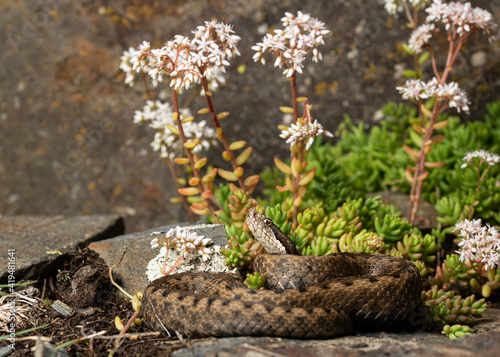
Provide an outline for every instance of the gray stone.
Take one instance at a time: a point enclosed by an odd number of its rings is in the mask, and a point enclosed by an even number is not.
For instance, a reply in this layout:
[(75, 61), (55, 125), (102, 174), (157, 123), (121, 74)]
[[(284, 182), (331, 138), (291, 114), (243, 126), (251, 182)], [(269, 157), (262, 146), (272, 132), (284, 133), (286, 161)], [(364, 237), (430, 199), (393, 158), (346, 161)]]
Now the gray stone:
[(5, 347), (0, 347), (0, 357), (5, 357), (11, 354), (14, 350), (14, 349), (8, 346), (3, 346)]
[[(365, 196), (370, 197), (381, 196), (381, 201), (385, 204), (389, 205), (390, 204), (396, 206), (401, 211), (403, 219), (408, 217), (410, 201), (410, 196), (402, 192), (390, 191), (381, 191), (379, 192), (371, 193)], [(424, 201), (420, 201), (417, 216), (415, 222), (415, 226), (423, 230), (427, 230), (438, 227), (438, 223), (436, 219), (439, 216), (434, 205)]]
[(36, 342), (35, 348), (35, 352), (34, 356), (37, 357), (68, 357), (68, 354), (65, 349), (57, 349), (51, 344), (47, 342), (42, 341), (41, 339), (37, 339)]
[[(0, 249), (2, 253), (0, 257), (0, 282), (5, 283), (8, 279), (8, 263), (15, 268), (14, 276), (16, 281), (32, 279), (36, 279), (46, 274), (53, 273), (55, 266), (65, 258), (67, 253), (76, 249), (86, 247), (89, 243), (123, 234), (124, 228), (123, 219), (117, 215), (92, 215), (75, 217), (55, 216), (10, 216), (0, 217)], [(13, 253), (9, 257), (8, 252)]]
[(411, 332), (391, 333), (380, 332), (376, 333), (363, 333), (326, 340), (291, 340), (265, 337), (257, 338), (246, 337), (211, 339), (206, 339), (190, 344), (189, 348), (184, 348), (176, 351), (171, 355), (176, 357), (213, 356), (239, 356), (243, 357), (256, 356), (370, 356), (408, 356), (412, 357), (429, 356), (459, 357), (490, 356), (497, 356), (500, 348), (500, 332), (496, 331), (482, 334), (475, 334), (455, 340), (450, 340), (443, 335), (436, 333)]
[(144, 232), (129, 234), (93, 243), (88, 246), (95, 251), (104, 259), (108, 266), (116, 265), (126, 248), (126, 252), (121, 264), (114, 271), (122, 287), (129, 293), (134, 294), (139, 291), (143, 291), (149, 282), (146, 275), (147, 266), (149, 261), (157, 256), (159, 249), (151, 249), (151, 241), (155, 238), (164, 238), (166, 233), (172, 228), (180, 227), (184, 230), (189, 230), (194, 231), (198, 234), (212, 239), (215, 245), (223, 246), (227, 244), (227, 240), (225, 230), (223, 225), (206, 225), (208, 224), (195, 225), (187, 223), (183, 223), (159, 227)]

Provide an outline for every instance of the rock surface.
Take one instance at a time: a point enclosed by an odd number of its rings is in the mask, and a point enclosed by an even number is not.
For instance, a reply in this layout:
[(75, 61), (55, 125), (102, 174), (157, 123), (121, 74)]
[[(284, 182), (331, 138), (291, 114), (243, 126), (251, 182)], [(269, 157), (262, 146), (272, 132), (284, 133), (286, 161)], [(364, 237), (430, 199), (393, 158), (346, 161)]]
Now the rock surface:
[(35, 279), (52, 273), (55, 266), (64, 259), (68, 252), (87, 246), (91, 242), (123, 234), (124, 228), (123, 219), (117, 215), (91, 215), (87, 216), (67, 217), (63, 216), (24, 216), (0, 217), (0, 250), (2, 254), (0, 258), (0, 283), (6, 283), (8, 274), (7, 267), (9, 258), (8, 253), (11, 248), (15, 255), (15, 271), (14, 275), (17, 283), (22, 279)]
[(245, 337), (217, 339), (208, 339), (193, 343), (190, 347), (178, 350), (171, 356), (182, 357), (207, 356), (206, 355), (222, 357), (237, 356), (245, 357), (286, 356), (324, 357), (329, 356), (392, 356), (396, 357), (403, 356), (417, 357), (424, 356), (456, 357), (497, 356), (500, 345), (500, 332), (491, 332), (483, 334), (473, 335), (452, 341), (438, 334), (422, 333), (381, 333), (360, 334), (353, 336), (346, 336), (328, 340), (285, 340), (277, 338), (249, 338)]
[[(322, 49), (324, 60), (317, 64), (307, 63), (298, 85), (299, 95), (308, 96), (314, 107), (313, 116), (330, 131), (334, 132), (346, 112), (356, 123), (360, 120), (371, 122), (377, 110), (389, 100), (401, 101), (395, 87), (403, 82), (402, 71), (413, 60), (402, 53), (399, 43), (408, 40), (410, 33), (402, 17), (393, 20), (383, 9), (383, 1), (342, 0), (336, 1), (309, 1), (287, 0), (276, 2), (260, 0), (181, 1), (80, 1), (52, 0), (48, 1), (4, 1), (0, 3), (0, 35), (3, 45), (0, 55), (0, 212), (5, 215), (118, 213), (124, 217), (130, 233), (169, 223), (188, 220), (180, 207), (167, 204), (169, 198), (178, 194), (167, 168), (149, 146), (155, 133), (145, 125), (133, 124), (133, 114), (145, 104), (144, 90), (140, 86), (129, 88), (123, 84), (124, 77), (117, 68), (123, 51), (144, 41), (160, 46), (176, 34), (189, 35), (194, 28), (213, 17), (234, 24), (234, 30), (242, 38), (239, 47), (241, 55), (233, 60), (226, 76), (227, 82), (214, 96), (216, 110), (232, 113), (222, 123), (230, 140), (245, 140), (254, 147), (254, 153), (245, 168), (245, 174), (260, 172), (263, 167), (271, 165), (274, 156), (288, 157), (287, 148), (276, 126), (283, 123), (283, 115), (278, 108), (290, 104), (289, 83), (282, 78), (282, 71), (272, 66), (273, 61), (270, 57), (266, 66), (253, 62), (251, 46), (260, 41), (265, 32), (279, 26), (284, 12), (306, 11), (322, 20), (332, 31)], [(481, 118), (485, 102), (499, 99), (500, 48), (498, 42), (488, 45), (484, 36), (472, 35), (452, 72), (472, 97), (472, 119)], [(496, 19), (500, 21), (500, 8), (497, 0), (473, 0), (472, 4), (490, 10)], [(218, 152), (212, 152), (209, 162), (227, 169)], [(195, 111), (205, 106), (204, 98), (196, 97), (192, 106)], [(180, 98), (184, 104), (190, 92)], [(162, 86), (164, 91), (168, 97), (168, 86)], [(485, 52), (478, 61), (478, 51)], [(205, 119), (197, 114), (196, 120)]]
[[(381, 201), (388, 206), (390, 204), (395, 206), (402, 212), (402, 217), (407, 218), (410, 204), (410, 195), (401, 192), (391, 191), (378, 191), (380, 192), (371, 193), (365, 196), (372, 197), (381, 196)], [(438, 226), (438, 222), (435, 218), (439, 216), (435, 207), (431, 204), (422, 200), (419, 205), (415, 226), (422, 230), (430, 230)]]

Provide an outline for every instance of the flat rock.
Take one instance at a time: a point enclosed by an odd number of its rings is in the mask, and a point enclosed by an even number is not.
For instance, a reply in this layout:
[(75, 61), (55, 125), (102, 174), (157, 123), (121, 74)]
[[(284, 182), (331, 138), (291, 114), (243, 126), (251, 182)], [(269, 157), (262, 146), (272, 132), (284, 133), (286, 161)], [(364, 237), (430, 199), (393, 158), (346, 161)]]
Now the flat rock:
[(266, 337), (209, 338), (195, 341), (186, 348), (179, 349), (171, 356), (183, 357), (201, 356), (205, 355), (225, 357), (234, 356), (250, 357), (271, 356), (395, 356), (448, 356), (452, 357), (497, 356), (500, 349), (500, 308), (488, 308), (481, 318), (474, 324), (475, 333), (456, 340), (451, 340), (438, 332), (424, 332), (427, 326), (419, 321), (415, 331), (387, 332), (369, 332), (357, 333), (326, 340), (301, 340)]
[[(370, 197), (381, 196), (381, 201), (387, 205), (391, 204), (397, 207), (402, 213), (402, 218), (407, 218), (410, 204), (410, 196), (404, 193), (395, 191), (378, 191), (365, 196)], [(425, 201), (420, 201), (415, 222), (416, 227), (422, 230), (429, 230), (438, 226), (438, 223), (436, 219), (439, 215), (436, 210), (435, 206)]]
[(381, 332), (375, 333), (366, 333), (341, 337), (327, 340), (291, 340), (278, 338), (262, 337), (258, 338), (246, 337), (211, 339), (206, 339), (190, 344), (189, 348), (184, 348), (176, 351), (172, 356), (181, 357), (201, 356), (205, 355), (226, 357), (233, 356), (257, 357), (264, 356), (384, 356), (448, 356), (452, 357), (497, 356), (500, 348), (500, 331), (495, 331), (482, 334), (475, 334), (455, 340), (450, 340), (443, 335), (436, 333), (413, 332), (390, 333)]
[(0, 264), (2, 268), (0, 275), (0, 283), (6, 282), (8, 274), (7, 269), (9, 251), (15, 253), (15, 275), (16, 283), (23, 279), (36, 279), (45, 274), (50, 274), (55, 268), (59, 262), (63, 260), (68, 252), (87, 246), (89, 243), (123, 234), (124, 230), (124, 221), (119, 215), (90, 215), (73, 217), (57, 216), (10, 216), (0, 217)]
[(147, 231), (124, 235), (110, 239), (104, 240), (90, 244), (89, 248), (97, 252), (106, 262), (110, 266), (117, 264), (126, 248), (126, 253), (120, 265), (115, 269), (116, 277), (120, 280), (120, 284), (124, 289), (130, 293), (134, 293), (138, 291), (143, 291), (149, 282), (146, 275), (147, 266), (150, 260), (156, 257), (159, 251), (158, 249), (151, 249), (151, 241), (155, 238), (164, 238), (166, 233), (172, 228), (180, 227), (185, 230), (195, 231), (198, 235), (202, 235), (211, 239), (215, 245), (223, 246), (227, 244), (226, 234), (223, 225), (200, 224), (194, 225), (191, 223), (182, 223), (158, 227)]

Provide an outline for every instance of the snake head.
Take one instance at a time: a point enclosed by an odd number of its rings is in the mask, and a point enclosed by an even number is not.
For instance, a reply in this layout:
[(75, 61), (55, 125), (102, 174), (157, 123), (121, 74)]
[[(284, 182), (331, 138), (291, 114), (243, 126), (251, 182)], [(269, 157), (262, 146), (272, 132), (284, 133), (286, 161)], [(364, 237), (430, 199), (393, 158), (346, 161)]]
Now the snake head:
[(248, 211), (245, 220), (247, 225), (257, 241), (259, 241), (267, 253), (274, 254), (289, 254), (300, 255), (295, 246), (288, 236), (283, 233), (273, 222), (270, 218), (258, 212), (255, 206)]

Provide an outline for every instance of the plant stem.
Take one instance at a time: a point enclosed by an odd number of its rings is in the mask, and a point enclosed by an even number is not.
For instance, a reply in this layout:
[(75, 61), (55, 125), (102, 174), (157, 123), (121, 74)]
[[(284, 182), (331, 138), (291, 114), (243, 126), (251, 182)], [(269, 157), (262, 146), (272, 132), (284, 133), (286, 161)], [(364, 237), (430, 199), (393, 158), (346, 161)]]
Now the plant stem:
[(476, 169), (477, 167), (477, 172), (478, 180), (473, 199), (471, 205), (471, 210), (470, 208), (468, 219), (471, 220), (473, 216), (475, 203), (477, 198), (481, 182), (485, 177), (491, 166), (488, 166), (483, 174), (484, 175), (481, 175), (480, 170), (483, 160), (480, 160), (479, 164), (477, 164)]
[(142, 78), (146, 94), (146, 95), (149, 100), (153, 100), (154, 99), (154, 95), (153, 94), (150, 90), (148, 86), (146, 78), (146, 74), (142, 71), (140, 73)]
[(183, 108), (189, 108), (190, 105), (194, 100), (200, 91), (202, 87), (202, 85), (200, 84), (198, 84), (195, 89), (191, 94), (184, 105)]
[(474, 196), (472, 201), (470, 211), (469, 209), (469, 214), (468, 219), (471, 220), (473, 215), (474, 211), (475, 202), (477, 197), (481, 181), (480, 170), (480, 165), (478, 165), (477, 168), (477, 172), (478, 180)]
[[(292, 226), (295, 229), (297, 226), (298, 221), (297, 223), (298, 208), (295, 203), (296, 199), (298, 198), (299, 194), (300, 185), (299, 184), (300, 174), (299, 172), (297, 176), (296, 176), (292, 174), (292, 183), (295, 190), (296, 191), (292, 193), (293, 201), (293, 210), (292, 217), (293, 221)], [(299, 155), (295, 152), (292, 153), (292, 164), (293, 166), (295, 160), (299, 160), (299, 161), (302, 166), (302, 154), (303, 144), (299, 142), (298, 147)], [(296, 157), (299, 156), (298, 158)]]
[[(177, 189), (178, 189), (182, 188), (178, 181), (179, 180), (179, 176), (178, 176), (173, 163), (170, 159), (164, 159), (163, 161), (167, 164), (171, 173), (171, 175), (174, 179)], [(188, 201), (184, 195), (180, 195), (181, 200), (185, 209), (189, 215), (190, 219), (192, 222), (196, 222), (196, 217), (192, 211), (190, 210)]]
[[(293, 116), (293, 121), (295, 125), (298, 120), (298, 107), (297, 96), (296, 75), (296, 71), (294, 71), (290, 79), (292, 96)], [(292, 184), (295, 189), (295, 193), (292, 193), (293, 201), (292, 222), (292, 227), (295, 228), (297, 227), (297, 220), (298, 208), (295, 204), (295, 201), (298, 196), (299, 184), (299, 177), (292, 175)], [(295, 160), (302, 162), (301, 158), (302, 146), (303, 144), (299, 143), (298, 150), (300, 158), (296, 157), (298, 156), (296, 151), (292, 149), (292, 166)]]
[[(205, 92), (205, 96), (209, 110), (210, 111), (212, 120), (216, 128), (216, 133), (218, 133), (218, 137), (222, 142), (226, 151), (230, 156), (230, 161), (234, 170), (240, 166), (236, 163), (236, 158), (234, 152), (230, 149), (230, 145), (221, 126), (216, 114), (211, 98), (210, 92), (208, 86), (208, 81), (206, 77), (202, 77), (202, 85)], [(243, 180), (242, 176), (238, 176), (238, 182), (241, 188), (246, 192), (247, 190)]]
[(296, 71), (294, 71), (291, 77), (291, 85), (292, 97), (292, 101), (294, 117), (294, 124), (296, 124), (298, 120), (298, 108), (297, 95), (296, 76)]
[[(179, 105), (178, 101), (177, 92), (173, 87), (172, 92), (174, 108), (174, 112), (177, 113), (177, 119), (176, 121), (179, 132), (179, 135), (183, 144), (187, 142), (186, 136), (185, 136), (180, 115)], [(193, 170), (193, 174), (198, 180), (198, 184), (197, 184), (201, 194), (206, 191), (205, 190), (199, 170), (195, 168), (195, 162), (193, 154), (189, 148), (185, 147), (185, 151), (191, 166)], [(215, 210), (209, 198), (202, 198), (206, 203), (210, 213), (215, 222), (215, 223), (219, 223), (219, 220), (215, 213)]]
[[(426, 130), (423, 141), (415, 168), (410, 196), (410, 206), (408, 216), (408, 220), (412, 225), (415, 221), (419, 205), (424, 178), (418, 179), (424, 173), (425, 167), (426, 154), (425, 150), (426, 146), (431, 144), (426, 144), (431, 140), (434, 129), (434, 125), (438, 120), (440, 112), (440, 103), (436, 102), (433, 109), (432, 116), (430, 119), (428, 128)], [(441, 76), (439, 76), (435, 60), (434, 52), (431, 46), (429, 46), (434, 74), (442, 86), (445, 83), (449, 74), (453, 68), (453, 65), (467, 36), (459, 36), (456, 42), (457, 32), (452, 33), (449, 29), (448, 32), (448, 37), (449, 45), (447, 58), (444, 70)], [(416, 103), (419, 105), (419, 109), (424, 127), (425, 127), (425, 119), (421, 107), (422, 103)], [(469, 214), (471, 216), (473, 212), (473, 208), (478, 188), (472, 204), (471, 211)]]
[(450, 32), (449, 36), (450, 44), (446, 64), (442, 75), (440, 79), (440, 84), (444, 84), (449, 74), (453, 68), (453, 64), (455, 61), (466, 38), (467, 37), (460, 37), (455, 45), (455, 41), (456, 33), (452, 36)]
[[(402, 2), (403, 7), (408, 20), (410, 23), (413, 29), (415, 29), (417, 25), (417, 21), (411, 14), (411, 12), (407, 3), (406, 2)], [(414, 16), (416, 17), (417, 12), (415, 8), (414, 11)]]
[(120, 265), (125, 255), (127, 249), (125, 246), (125, 249), (122, 254), (118, 262), (114, 265), (110, 267), (109, 268), (109, 277), (112, 284), (118, 289), (126, 296), (131, 300), (133, 299), (132, 295), (127, 292), (119, 285), (114, 281), (112, 274), (113, 269), (114, 269)]
[(115, 348), (111, 351), (113, 354), (116, 353), (116, 352), (120, 345), (120, 342), (129, 328), (130, 328), (132, 324), (139, 315), (140, 313), (140, 309), (134, 312), (134, 313), (127, 322), (123, 329), (120, 332), (118, 336), (115, 340)]
[(425, 169), (425, 162), (427, 154), (425, 151), (427, 146), (426, 143), (431, 140), (434, 129), (434, 125), (438, 119), (440, 110), (440, 104), (436, 103), (433, 109), (432, 116), (430, 120), (428, 128), (426, 130), (421, 148), (419, 153), (418, 162), (416, 163), (415, 170), (413, 178), (411, 191), (410, 196), (410, 206), (408, 214), (408, 219), (409, 223), (413, 224), (416, 218), (418, 210), (421, 194), (424, 179), (417, 179), (424, 173)]
[(440, 82), (441, 78), (438, 71), (436, 63), (435, 58), (434, 50), (433, 50), (432, 46), (429, 45), (429, 51), (431, 55), (431, 59), (433, 71), (435, 76)]

